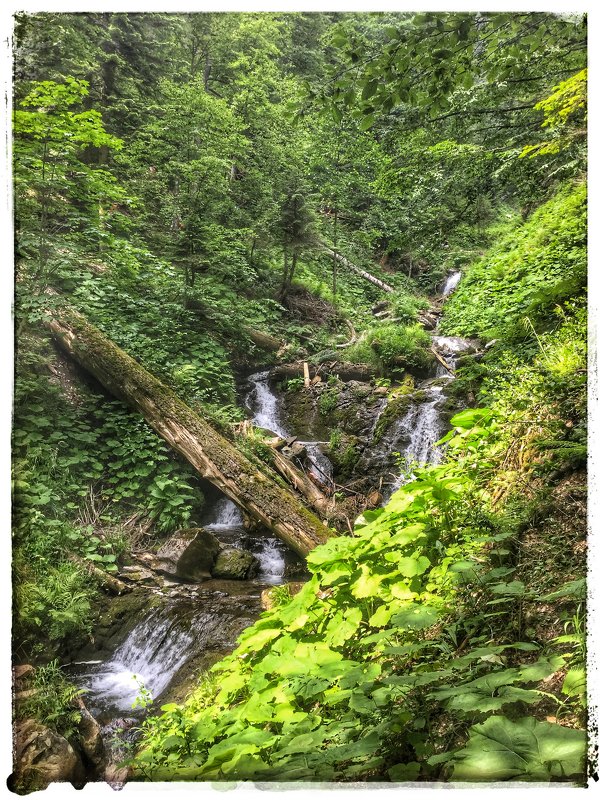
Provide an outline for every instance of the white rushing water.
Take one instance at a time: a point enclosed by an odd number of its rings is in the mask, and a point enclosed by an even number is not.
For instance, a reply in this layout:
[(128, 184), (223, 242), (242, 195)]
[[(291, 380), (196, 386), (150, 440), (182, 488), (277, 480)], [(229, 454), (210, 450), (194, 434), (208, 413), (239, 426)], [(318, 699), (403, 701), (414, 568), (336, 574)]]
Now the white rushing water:
[(301, 442), (306, 448), (307, 455), (310, 465), (308, 469), (309, 474), (319, 482), (327, 484), (332, 482), (333, 467), (330, 461), (322, 452), (321, 447), (326, 442), (311, 441)]
[(166, 613), (164, 607), (154, 610), (134, 628), (109, 660), (104, 662), (101, 666), (81, 675), (79, 680), (85, 687), (92, 705), (100, 701), (104, 709), (110, 708), (120, 711), (130, 711), (143, 686), (155, 697), (159, 696), (188, 657), (189, 648), (194, 638), (193, 632), (172, 614)]
[(285, 561), (282, 553), (281, 542), (275, 538), (270, 537), (262, 540), (262, 545), (260, 549), (254, 552), (260, 563), (261, 567), (260, 577), (268, 583), (273, 585), (282, 583), (285, 569)]
[(459, 270), (448, 275), (442, 288), (441, 294), (445, 297), (451, 293), (455, 289), (459, 282), (462, 276), (462, 274)]
[(250, 376), (248, 380), (253, 387), (248, 396), (246, 403), (253, 415), (252, 421), (255, 426), (269, 430), (286, 439), (291, 436), (280, 420), (278, 404), (278, 399), (271, 389), (268, 382), (269, 372), (265, 371)]
[[(269, 371), (263, 371), (250, 376), (248, 380), (253, 385), (247, 399), (246, 405), (253, 415), (252, 420), (254, 425), (271, 431), (286, 439), (291, 438), (291, 434), (282, 422), (279, 409), (280, 401), (269, 385)], [(311, 476), (321, 483), (331, 482), (333, 469), (330, 460), (323, 454), (321, 447), (325, 442), (296, 440), (306, 448), (309, 464), (308, 471)]]
[(214, 531), (236, 529), (242, 527), (243, 523), (242, 512), (233, 501), (224, 496), (215, 507), (215, 517), (214, 521), (204, 526), (206, 529)]

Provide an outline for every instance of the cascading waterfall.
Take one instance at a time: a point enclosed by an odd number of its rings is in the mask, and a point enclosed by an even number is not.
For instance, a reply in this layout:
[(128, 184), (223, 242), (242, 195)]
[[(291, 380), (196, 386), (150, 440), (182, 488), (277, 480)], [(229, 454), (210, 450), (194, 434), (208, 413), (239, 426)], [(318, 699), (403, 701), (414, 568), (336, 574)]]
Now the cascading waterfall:
[[(393, 426), (390, 432), (392, 440), (390, 447), (395, 448), (406, 460), (407, 465), (414, 464), (438, 464), (443, 454), (442, 448), (434, 446), (442, 434), (442, 424), (440, 412), (444, 399), (444, 386), (455, 378), (441, 363), (437, 363), (434, 376), (424, 382), (418, 387), (427, 393), (425, 401), (411, 406), (406, 415)], [(475, 349), (474, 342), (461, 337), (432, 335), (432, 343), (435, 348), (444, 358), (451, 370), (455, 368), (457, 360), (460, 356)], [(463, 274), (459, 271), (450, 274), (445, 281), (442, 291), (443, 296), (449, 295), (456, 287)], [(390, 494), (398, 488), (406, 480), (405, 476), (399, 476), (392, 484)]]
[[(247, 407), (251, 412), (253, 425), (269, 430), (286, 439), (291, 439), (291, 435), (281, 420), (279, 412), (279, 400), (269, 386), (269, 371), (264, 371), (251, 375), (248, 379), (252, 386), (246, 402)], [(296, 440), (306, 448), (308, 459), (310, 463), (309, 474), (321, 483), (327, 483), (331, 481), (333, 469), (331, 463), (321, 450), (321, 446), (325, 442)]]
[(455, 289), (459, 282), (462, 276), (462, 271), (455, 271), (457, 272), (450, 273), (447, 277), (441, 291), (442, 296), (445, 297), (451, 293)]
[(326, 442), (311, 441), (301, 442), (305, 446), (308, 460), (310, 464), (308, 471), (311, 476), (321, 483), (331, 483), (333, 470), (331, 462), (321, 451), (321, 447)]
[(248, 380), (253, 385), (246, 401), (246, 405), (253, 415), (251, 420), (255, 426), (268, 430), (286, 439), (290, 437), (290, 433), (284, 428), (279, 416), (278, 399), (271, 389), (268, 382), (269, 372), (263, 371), (250, 376)]
[[(240, 614), (240, 608), (248, 610), (257, 603), (262, 585), (282, 583), (286, 565), (282, 543), (268, 534), (250, 535), (244, 530), (241, 510), (228, 498), (223, 496), (213, 507), (211, 518), (205, 526), (225, 543), (250, 549), (260, 561), (262, 571), (255, 581), (248, 581), (231, 595), (229, 586), (222, 592), (213, 581), (207, 591), (191, 587), (184, 603), (180, 598), (167, 600), (142, 618), (108, 660), (83, 664), (77, 670), (77, 682), (85, 688), (89, 707), (104, 716), (128, 713), (131, 717), (131, 705), (144, 686), (155, 699), (163, 694), (186, 663), (204, 656), (205, 652), (231, 646), (238, 631), (248, 623)], [(409, 464), (438, 463), (442, 451), (434, 446), (442, 432), (440, 409), (443, 403), (444, 385), (454, 377), (440, 364), (434, 377), (423, 381), (418, 388), (425, 393), (424, 399), (410, 407), (405, 415), (387, 430), (372, 453), (380, 452), (383, 465), (395, 451), (401, 453)], [(254, 424), (287, 439), (290, 433), (281, 418), (279, 400), (268, 384), (269, 372), (263, 371), (249, 377), (251, 388), (245, 400)], [(324, 441), (301, 441), (306, 449), (309, 473), (323, 484), (333, 480), (332, 464), (321, 450)], [(473, 343), (461, 338), (433, 335), (433, 344), (453, 370), (458, 356), (473, 349)], [(460, 278), (460, 273), (452, 273), (445, 283), (444, 294), (450, 293)], [(373, 433), (388, 401), (383, 398), (373, 423)], [(393, 482), (392, 491), (407, 478), (400, 476)], [(198, 604), (200, 596), (207, 599)]]
[(242, 513), (233, 501), (224, 496), (215, 507), (215, 520), (204, 527), (210, 530), (215, 531), (237, 529), (242, 527), (243, 523)]
[(209, 614), (199, 614), (191, 620), (180, 614), (175, 604), (166, 604), (154, 610), (137, 624), (110, 659), (79, 675), (79, 680), (86, 688), (87, 703), (93, 709), (98, 707), (103, 711), (130, 711), (143, 686), (155, 698), (161, 694), (181, 667), (192, 656), (191, 649), (197, 649), (206, 640), (220, 622), (219, 618)]

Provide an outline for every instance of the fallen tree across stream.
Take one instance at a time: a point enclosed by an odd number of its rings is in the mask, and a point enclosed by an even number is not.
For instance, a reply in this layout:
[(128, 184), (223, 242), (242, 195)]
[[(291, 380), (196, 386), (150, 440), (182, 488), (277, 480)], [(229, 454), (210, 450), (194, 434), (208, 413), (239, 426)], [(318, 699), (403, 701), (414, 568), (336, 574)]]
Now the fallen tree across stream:
[(394, 293), (395, 289), (380, 279), (363, 269), (355, 265), (346, 258), (327, 246), (323, 246), (323, 250), (329, 255), (333, 257), (335, 256), (338, 262), (353, 272), (382, 290), (389, 293)]
[(261, 471), (229, 441), (216, 431), (168, 388), (110, 340), (79, 313), (70, 308), (54, 314), (47, 324), (59, 346), (108, 390), (144, 416), (150, 426), (194, 467), (202, 477), (208, 480), (249, 515), (263, 524), (294, 550), (303, 555), (335, 534), (295, 496)]

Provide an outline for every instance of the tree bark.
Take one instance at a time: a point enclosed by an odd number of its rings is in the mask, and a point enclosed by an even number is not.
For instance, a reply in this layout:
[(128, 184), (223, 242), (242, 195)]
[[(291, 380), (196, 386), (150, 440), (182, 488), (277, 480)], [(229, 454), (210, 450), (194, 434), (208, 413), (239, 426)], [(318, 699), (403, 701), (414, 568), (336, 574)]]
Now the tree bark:
[(297, 552), (304, 555), (334, 534), (289, 491), (264, 474), (229, 442), (183, 402), (168, 388), (112, 342), (80, 314), (72, 309), (57, 313), (47, 324), (60, 347), (95, 377), (111, 392), (142, 414), (151, 427), (191, 464), (196, 470), (252, 517), (259, 521)]
[(381, 280), (364, 270), (351, 263), (348, 259), (338, 253), (337, 251), (325, 246), (324, 249), (330, 256), (335, 257), (336, 261), (357, 274), (374, 285), (386, 292), (391, 293), (395, 292), (394, 288), (390, 286)]
[(285, 344), (280, 340), (276, 339), (270, 335), (247, 326), (243, 326), (243, 330), (254, 343), (263, 349), (267, 350), (276, 351), (280, 350)]

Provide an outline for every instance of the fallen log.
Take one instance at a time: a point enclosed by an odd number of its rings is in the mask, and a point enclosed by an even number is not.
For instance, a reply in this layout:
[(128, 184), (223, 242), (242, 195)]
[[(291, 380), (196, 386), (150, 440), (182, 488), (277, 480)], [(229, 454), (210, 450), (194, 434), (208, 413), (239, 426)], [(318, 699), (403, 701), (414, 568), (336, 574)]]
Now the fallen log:
[(343, 343), (335, 345), (337, 349), (344, 349), (349, 347), (354, 344), (357, 340), (357, 333), (351, 321), (349, 320), (345, 320), (347, 326), (350, 332), (351, 338), (347, 341)]
[(68, 558), (73, 563), (97, 581), (105, 588), (113, 594), (120, 595), (132, 591), (132, 587), (126, 584), (119, 579), (98, 568), (90, 562), (72, 553)]
[(434, 347), (430, 347), (431, 351), (436, 359), (450, 374), (454, 375), (456, 373), (453, 369), (438, 351)]
[(263, 524), (298, 553), (304, 555), (334, 534), (289, 491), (279, 485), (254, 465), (228, 441), (182, 401), (169, 389), (117, 346), (74, 309), (58, 311), (47, 324), (59, 346), (113, 394), (142, 414), (148, 423), (168, 444), (185, 458), (198, 472), (238, 505), (246, 513)]
[(282, 453), (274, 448), (272, 457), (274, 468), (295, 488), (320, 515), (326, 517), (330, 512), (332, 508), (332, 502), (316, 485), (312, 480), (303, 473)]
[(244, 331), (254, 344), (265, 350), (273, 351), (277, 351), (284, 347), (284, 343), (268, 334), (251, 328), (248, 326), (243, 326)]
[[(338, 253), (337, 256), (337, 261), (364, 279), (386, 292), (391, 293), (395, 292), (394, 288), (390, 286), (375, 276), (351, 263), (348, 259)], [(323, 249), (329, 255), (334, 256), (334, 251), (326, 245)]]

